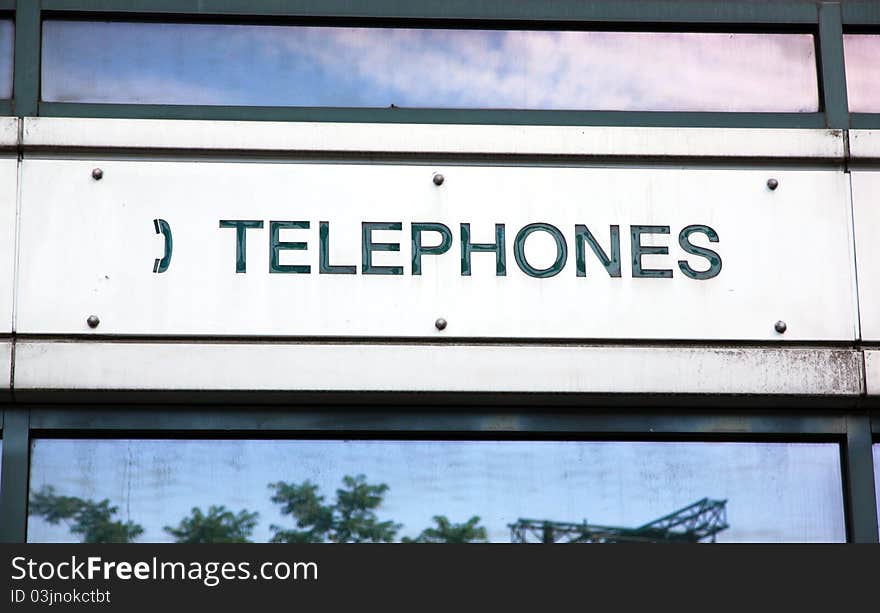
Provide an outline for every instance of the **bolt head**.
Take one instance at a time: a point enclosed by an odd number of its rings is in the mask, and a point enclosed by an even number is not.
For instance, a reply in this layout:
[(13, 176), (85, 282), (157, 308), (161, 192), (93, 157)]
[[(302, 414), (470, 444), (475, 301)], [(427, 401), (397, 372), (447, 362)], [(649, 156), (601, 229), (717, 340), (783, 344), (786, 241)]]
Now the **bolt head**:
[(95, 328), (99, 325), (100, 321), (97, 315), (90, 315), (87, 319), (87, 323), (90, 328)]
[(435, 322), (435, 327), (439, 330), (444, 330), (447, 326), (447, 322), (446, 320), (442, 318), (438, 318)]
[(774, 328), (777, 332), (781, 334), (785, 333), (787, 329), (787, 324), (783, 321), (780, 320), (775, 323)]
[(100, 168), (94, 168), (91, 173), (92, 178), (95, 180), (101, 180), (103, 176), (103, 170)]
[(433, 183), (438, 186), (442, 185), (445, 181), (445, 177), (441, 174), (436, 172), (433, 176)]
[(771, 191), (776, 190), (779, 184), (778, 180), (774, 178), (770, 178), (767, 182), (767, 186)]

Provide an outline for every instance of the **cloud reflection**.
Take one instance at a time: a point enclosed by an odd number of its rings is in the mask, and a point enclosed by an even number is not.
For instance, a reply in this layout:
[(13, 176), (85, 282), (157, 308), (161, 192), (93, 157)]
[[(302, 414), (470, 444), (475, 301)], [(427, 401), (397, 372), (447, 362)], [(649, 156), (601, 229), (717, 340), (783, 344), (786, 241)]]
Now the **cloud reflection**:
[(852, 112), (880, 112), (880, 35), (844, 35), (844, 46), (846, 67), (847, 89), (849, 107)]
[(44, 24), (43, 97), (49, 101), (227, 105), (461, 108), (612, 110), (808, 112), (818, 110), (818, 87), (813, 36), (805, 34), (753, 34), (466, 30), (80, 22), (50, 21)]

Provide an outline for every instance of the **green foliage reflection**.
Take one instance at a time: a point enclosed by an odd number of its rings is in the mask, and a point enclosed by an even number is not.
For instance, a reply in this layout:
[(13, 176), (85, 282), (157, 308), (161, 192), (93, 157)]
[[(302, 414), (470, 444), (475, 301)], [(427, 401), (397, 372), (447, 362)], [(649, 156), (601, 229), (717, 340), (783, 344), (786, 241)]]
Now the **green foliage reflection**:
[[(317, 485), (308, 480), (301, 483), (279, 481), (268, 485), (272, 492), (271, 501), (280, 506), (281, 514), (295, 521), (294, 529), (271, 524), (272, 543), (393, 543), (403, 525), (388, 519), (381, 519), (377, 514), (390, 488), (384, 483), (371, 484), (363, 474), (354, 476), (345, 475), (332, 501), (327, 501)], [(29, 513), (52, 524), (67, 523), (72, 534), (79, 536), (83, 543), (125, 543), (135, 541), (144, 531), (142, 526), (130, 521), (123, 522), (116, 518), (118, 507), (111, 505), (109, 498), (99, 501), (57, 494), (53, 486), (45, 486), (31, 495)], [(236, 512), (221, 505), (210, 505), (206, 512), (197, 506), (175, 526), (165, 526), (163, 530), (179, 543), (230, 543), (249, 542), (258, 523), (258, 513), (243, 509)], [(433, 517), (435, 525), (424, 530), (415, 538), (402, 537), (405, 543), (453, 543), (486, 542), (487, 530), (479, 524), (480, 518), (475, 516), (461, 524), (452, 523), (446, 516), (438, 515)]]

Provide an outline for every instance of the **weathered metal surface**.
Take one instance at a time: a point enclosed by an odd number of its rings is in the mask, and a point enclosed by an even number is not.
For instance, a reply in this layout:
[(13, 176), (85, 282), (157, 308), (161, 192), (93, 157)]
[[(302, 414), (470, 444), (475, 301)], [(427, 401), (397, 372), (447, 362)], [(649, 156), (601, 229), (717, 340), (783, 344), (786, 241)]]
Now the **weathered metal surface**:
[(849, 156), (853, 159), (880, 159), (880, 130), (849, 130)]
[[(99, 316), (101, 335), (306, 336), (387, 337), (853, 341), (857, 335), (848, 181), (841, 171), (773, 169), (580, 168), (155, 161), (25, 159), (22, 167), (18, 332), (64, 334), (91, 332), (85, 319)], [(784, 337), (773, 328), (780, 319), (788, 325)], [(441, 187), (431, 181), (438, 170), (446, 177)], [(780, 181), (777, 190), (767, 188), (768, 175)], [(91, 177), (95, 166), (105, 171), (100, 182)], [(439, 317), (449, 322), (443, 331), (434, 326)]]
[(880, 396), (880, 349), (864, 349), (865, 391), (868, 396)]
[(880, 171), (855, 171), (851, 172), (855, 245), (858, 280), (859, 307), (862, 341), (880, 341), (880, 239)]
[[(13, 315), (15, 272), (16, 214), (16, 204), (18, 173), (18, 162), (14, 157), (6, 156), (0, 156), (0, 334), (12, 332), (13, 326)], [(4, 141), (3, 121), (0, 119), (0, 148)]]
[(183, 343), (19, 341), (16, 348), (15, 389), (126, 390), (235, 390), (496, 392), (624, 393), (669, 394), (785, 394), (856, 396), (862, 392), (862, 354), (853, 350), (822, 348), (732, 348), (603, 346), (380, 344), (242, 343)]
[(15, 117), (0, 117), (0, 149), (13, 149), (17, 147), (19, 143), (19, 119)]
[(7, 390), (11, 388), (12, 356), (12, 341), (8, 339), (0, 340), (0, 389)]
[(844, 154), (843, 132), (838, 130), (795, 129), (703, 128), (487, 125), (395, 124), (363, 123), (115, 119), (42, 117), (24, 119), (22, 145), (29, 148), (72, 148), (188, 150), (278, 152), (415, 153), (437, 155), (547, 155), (605, 157), (786, 158), (842, 161)]

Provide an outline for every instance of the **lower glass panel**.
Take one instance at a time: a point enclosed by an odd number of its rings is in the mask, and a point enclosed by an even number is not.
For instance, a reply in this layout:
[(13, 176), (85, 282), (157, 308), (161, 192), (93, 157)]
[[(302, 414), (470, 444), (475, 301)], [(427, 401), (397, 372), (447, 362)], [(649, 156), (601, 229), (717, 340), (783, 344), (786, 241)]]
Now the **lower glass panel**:
[(399, 541), (403, 540), (520, 542), (525, 541), (601, 542), (636, 540), (747, 541), (845, 541), (845, 527), (839, 451), (837, 444), (646, 442), (241, 440), (81, 440), (37, 439), (32, 446), (29, 542), (125, 540), (144, 541)]

